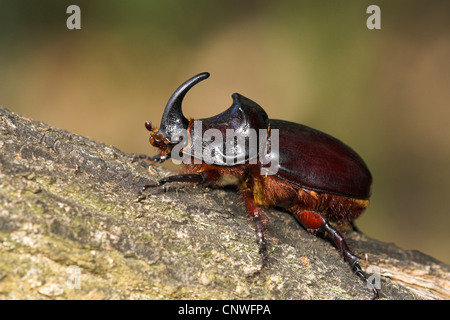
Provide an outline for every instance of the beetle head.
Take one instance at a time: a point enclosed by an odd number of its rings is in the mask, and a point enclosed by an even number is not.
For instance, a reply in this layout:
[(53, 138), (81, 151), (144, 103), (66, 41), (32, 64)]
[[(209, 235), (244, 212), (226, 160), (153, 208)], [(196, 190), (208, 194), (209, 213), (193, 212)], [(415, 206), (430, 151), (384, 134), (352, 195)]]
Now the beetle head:
[(266, 134), (261, 137), (263, 143), (258, 146), (263, 146), (268, 138), (269, 119), (263, 108), (251, 100), (237, 93), (232, 94), (233, 104), (227, 110), (215, 116), (194, 121), (185, 118), (182, 111), (182, 101), (187, 92), (196, 84), (209, 77), (209, 73), (205, 72), (192, 77), (176, 89), (166, 105), (162, 118), (160, 128), (154, 128), (148, 120), (144, 126), (151, 132), (150, 141), (151, 145), (160, 149), (160, 154), (151, 159), (155, 162), (162, 162), (171, 157), (173, 152), (209, 163), (225, 166), (232, 166), (238, 163), (257, 159), (259, 149), (256, 144), (260, 129), (266, 130)]
[(188, 130), (189, 120), (184, 117), (182, 110), (182, 101), (188, 91), (195, 85), (201, 81), (208, 78), (210, 74), (206, 72), (197, 75), (189, 79), (176, 89), (167, 103), (164, 111), (159, 129), (153, 127), (150, 121), (145, 122), (146, 128), (151, 132), (150, 141), (151, 145), (160, 149), (161, 153), (157, 159), (160, 163), (170, 156), (170, 153), (174, 145), (178, 144), (180, 141), (180, 132)]

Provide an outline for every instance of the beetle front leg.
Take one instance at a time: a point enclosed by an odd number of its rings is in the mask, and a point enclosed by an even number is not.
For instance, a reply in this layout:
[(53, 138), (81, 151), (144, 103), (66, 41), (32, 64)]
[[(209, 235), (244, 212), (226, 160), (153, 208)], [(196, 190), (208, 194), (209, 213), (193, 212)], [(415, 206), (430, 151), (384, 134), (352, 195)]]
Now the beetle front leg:
[(267, 243), (264, 236), (265, 222), (263, 217), (262, 212), (255, 203), (252, 192), (248, 189), (246, 189), (240, 192), (243, 197), (247, 208), (247, 211), (250, 217), (255, 223), (255, 230), (256, 234), (257, 242), (259, 246), (259, 252), (261, 256), (262, 260), (261, 268), (249, 276), (259, 275), (264, 268), (268, 265), (269, 260), (269, 256), (267, 250)]
[(142, 154), (138, 155), (139, 159), (146, 160), (154, 164), (155, 163), (162, 163), (166, 161), (166, 160), (170, 158), (170, 155), (161, 155), (159, 154), (152, 157), (150, 157), (146, 155)]

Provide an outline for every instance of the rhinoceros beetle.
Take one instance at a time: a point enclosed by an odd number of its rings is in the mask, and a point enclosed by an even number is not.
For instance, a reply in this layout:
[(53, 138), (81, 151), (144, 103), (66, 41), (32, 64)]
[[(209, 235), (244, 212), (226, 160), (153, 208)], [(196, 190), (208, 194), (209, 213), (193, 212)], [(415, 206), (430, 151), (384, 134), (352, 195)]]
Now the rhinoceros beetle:
[[(311, 233), (328, 237), (339, 250), (352, 269), (372, 290), (376, 299), (381, 294), (370, 282), (358, 263), (359, 258), (351, 252), (343, 236), (328, 222), (351, 223), (368, 207), (371, 190), (372, 176), (366, 165), (357, 153), (339, 140), (327, 134), (307, 126), (282, 120), (270, 119), (262, 107), (249, 99), (237, 93), (232, 94), (233, 104), (227, 110), (216, 116), (199, 120), (187, 119), (182, 113), (182, 102), (185, 95), (194, 85), (209, 77), (209, 73), (204, 72), (197, 75), (183, 83), (173, 94), (166, 105), (159, 129), (152, 126), (151, 122), (147, 121), (144, 126), (150, 131), (150, 144), (160, 150), (160, 154), (153, 157), (139, 156), (154, 163), (161, 163), (172, 157), (182, 161), (184, 165), (184, 172), (161, 179), (155, 184), (143, 186), (140, 192), (172, 182), (191, 182), (204, 185), (218, 183), (223, 176), (233, 176), (237, 178), (239, 191), (250, 217), (255, 223), (256, 234), (262, 260), (262, 270), (268, 263), (267, 243), (264, 236), (266, 220), (260, 207), (281, 207), (291, 212), (300, 223)], [(258, 148), (250, 141), (252, 137), (259, 140)], [(232, 137), (225, 142), (219, 136)]]

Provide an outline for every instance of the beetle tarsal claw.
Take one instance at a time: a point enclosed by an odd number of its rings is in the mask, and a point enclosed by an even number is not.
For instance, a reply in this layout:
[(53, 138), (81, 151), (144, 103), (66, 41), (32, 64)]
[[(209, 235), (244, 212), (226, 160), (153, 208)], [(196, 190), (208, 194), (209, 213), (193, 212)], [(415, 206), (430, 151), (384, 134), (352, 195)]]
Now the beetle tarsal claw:
[(142, 194), (148, 189), (160, 187), (163, 184), (160, 184), (159, 182), (155, 184), (144, 185), (140, 190), (139, 193)]
[(257, 277), (261, 275), (268, 265), (269, 261), (267, 256), (267, 259), (263, 259), (263, 261), (261, 267), (257, 270), (249, 274), (246, 274), (245, 277), (247, 279), (251, 279), (255, 277)]
[(138, 158), (144, 160), (151, 162), (152, 162), (152, 157), (150, 157), (144, 154), (140, 154), (139, 153)]

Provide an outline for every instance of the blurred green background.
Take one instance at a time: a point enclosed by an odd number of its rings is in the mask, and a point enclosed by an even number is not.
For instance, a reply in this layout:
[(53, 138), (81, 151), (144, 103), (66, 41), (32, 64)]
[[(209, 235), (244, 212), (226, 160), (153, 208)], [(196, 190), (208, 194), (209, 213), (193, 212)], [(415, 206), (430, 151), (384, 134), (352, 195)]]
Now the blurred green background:
[[(393, 242), (406, 249), (418, 249), (450, 264), (450, 207), (449, 203), (450, 175), (450, 1), (196, 1), (192, 0), (146, 1), (14, 1), (0, 0), (0, 104), (19, 114), (104, 142), (127, 152), (155, 154), (149, 144), (144, 122), (150, 120), (159, 125), (164, 106), (175, 88), (186, 79), (200, 72), (209, 71), (212, 77), (188, 93), (184, 105), (185, 114), (197, 118), (215, 115), (231, 105), (231, 93), (239, 92), (262, 105), (271, 117), (299, 122), (334, 135), (355, 149), (366, 161), (374, 176), (373, 195), (370, 207), (356, 223), (362, 231), (379, 240)], [(368, 30), (366, 8), (373, 3), (381, 7), (381, 30)], [(71, 3), (81, 7), (81, 30), (68, 30), (66, 9)]]

